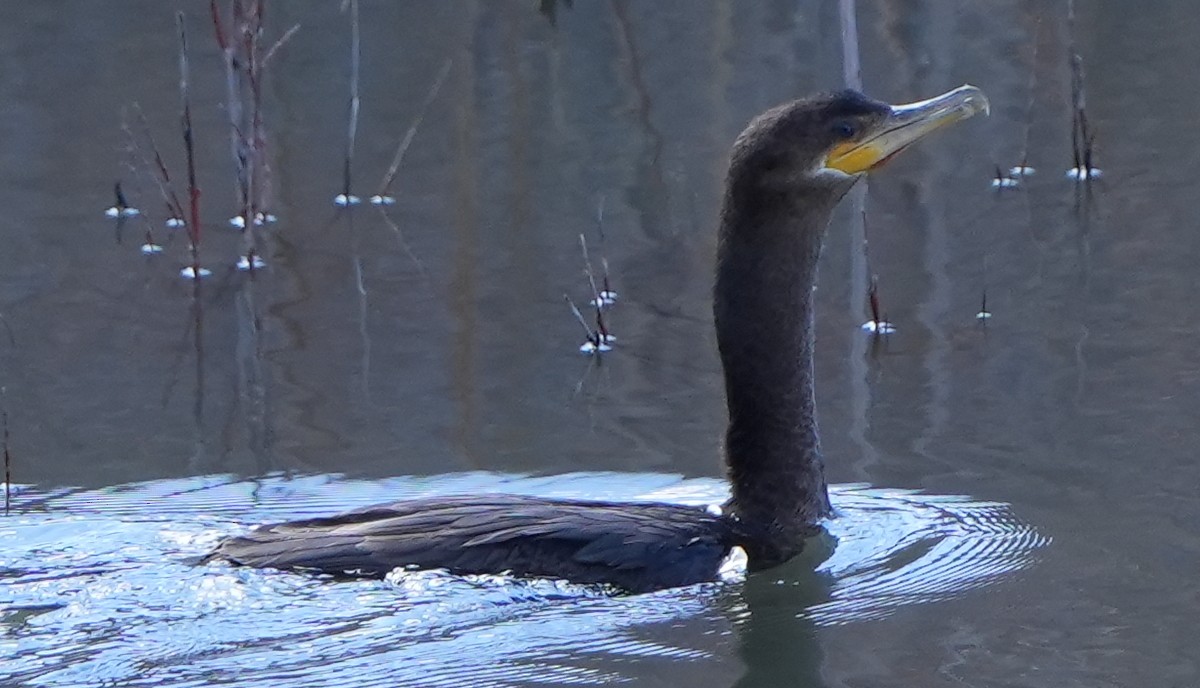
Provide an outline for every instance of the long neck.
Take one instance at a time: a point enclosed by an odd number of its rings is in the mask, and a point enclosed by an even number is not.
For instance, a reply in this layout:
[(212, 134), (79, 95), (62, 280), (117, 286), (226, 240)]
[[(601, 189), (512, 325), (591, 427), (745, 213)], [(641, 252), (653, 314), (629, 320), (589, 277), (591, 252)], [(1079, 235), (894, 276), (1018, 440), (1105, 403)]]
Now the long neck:
[(724, 370), (729, 423), (724, 447), (732, 488), (732, 511), (742, 525), (750, 566), (761, 568), (787, 560), (802, 548), (804, 538), (814, 533), (816, 522), (830, 512), (815, 413), (813, 363), (813, 289), (822, 241), (830, 215), (840, 193), (772, 193), (768, 190), (729, 186), (722, 211), (714, 302), (718, 344)]

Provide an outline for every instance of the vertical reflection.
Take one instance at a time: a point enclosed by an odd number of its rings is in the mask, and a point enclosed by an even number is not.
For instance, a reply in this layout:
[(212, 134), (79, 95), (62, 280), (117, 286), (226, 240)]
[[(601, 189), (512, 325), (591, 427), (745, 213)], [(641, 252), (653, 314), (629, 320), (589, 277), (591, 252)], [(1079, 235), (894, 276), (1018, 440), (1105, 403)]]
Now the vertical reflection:
[[(709, 43), (710, 50), (708, 55), (711, 77), (705, 81), (710, 89), (708, 107), (710, 112), (708, 137), (711, 145), (720, 150), (726, 146), (727, 131), (731, 126), (728, 94), (734, 71), (729, 56), (735, 46), (734, 8), (732, 3), (717, 3), (710, 14), (712, 39)], [(705, 223), (698, 217), (693, 190), (689, 204), (693, 233), (700, 234)], [(712, 186), (710, 193), (712, 198), (721, 198), (724, 188), (724, 178), (720, 175), (711, 175)], [(706, 232), (705, 236), (710, 236), (715, 244), (716, 232)]]
[(462, 23), (469, 33), (461, 43), (456, 61), (457, 90), (454, 126), (454, 186), (453, 251), (449, 301), (451, 314), (456, 325), (450, 349), (450, 374), (453, 398), (457, 409), (457, 422), (452, 432), (459, 454), (474, 466), (473, 432), (476, 426), (477, 407), (475, 374), (477, 323), (477, 253), (479, 237), (478, 160), (475, 43), (478, 33), (488, 29), (481, 20), (477, 2), (467, 5), (467, 20)]
[[(510, 101), (506, 114), (507, 120), (500, 128), (507, 133), (509, 160), (504, 167), (509, 188), (508, 202), (509, 210), (506, 237), (502, 250), (510, 256), (513, 275), (505, 275), (504, 282), (514, 287), (521, 302), (532, 302), (546, 293), (538, 278), (542, 271), (542, 257), (536, 253), (538, 227), (533, 211), (534, 184), (530, 173), (531, 148), (552, 138), (552, 133), (535, 123), (532, 115), (530, 78), (525, 74), (532, 69), (523, 53), (524, 44), (523, 35), (524, 21), (529, 15), (527, 8), (519, 4), (503, 5), (505, 31), (502, 45), (503, 73)], [(493, 321), (502, 324), (505, 332), (518, 332), (530, 327), (529, 318), (518, 316), (515, 322), (507, 322), (502, 316)], [(539, 89), (537, 96), (544, 96), (545, 92)], [(535, 151), (534, 156), (540, 156), (541, 151)], [(516, 360), (529, 361), (524, 357)], [(536, 336), (532, 331), (527, 336)]]
[(624, 79), (632, 91), (633, 101), (632, 107), (641, 130), (644, 147), (637, 164), (636, 183), (630, 187), (630, 207), (639, 211), (644, 237), (659, 236), (662, 229), (671, 227), (669, 205), (669, 192), (662, 167), (664, 146), (663, 136), (652, 120), (653, 106), (650, 87), (646, 84), (645, 67), (630, 16), (630, 4), (625, 0), (612, 0), (611, 5), (617, 42), (622, 52), (621, 62), (626, 69)]
[(813, 570), (814, 563), (803, 556), (784, 567), (748, 576), (740, 591), (742, 598), (734, 603), (733, 610), (740, 618), (737, 628), (738, 650), (746, 669), (736, 688), (761, 688), (767, 686), (785, 686), (797, 688), (814, 688), (825, 686), (822, 669), (823, 655), (815, 626), (806, 613), (809, 608), (829, 599), (830, 578)]
[(265, 474), (274, 468), (269, 454), (271, 437), (266, 399), (267, 389), (263, 374), (261, 336), (261, 323), (254, 288), (256, 284), (255, 274), (250, 272), (237, 292), (235, 301), (237, 321), (236, 358), (238, 387), (236, 404), (240, 411), (249, 448), (255, 460), (255, 474)]
[(358, 310), (360, 349), (360, 372), (362, 393), (365, 400), (370, 402), (370, 386), (371, 342), (369, 334), (368, 314), (369, 310), (369, 295), (365, 282), (363, 263), (359, 233), (354, 221), (354, 207), (348, 207), (345, 211), (347, 230), (351, 239), (351, 249), (355, 283), (355, 288), (358, 298)]
[(193, 334), (193, 352), (195, 356), (193, 405), (192, 410), (194, 429), (194, 440), (193, 453), (189, 460), (189, 470), (196, 473), (207, 472), (209, 462), (206, 444), (204, 412), (205, 402), (205, 364), (203, 336), (204, 314), (202, 300), (201, 280), (198, 275), (192, 280), (191, 299), (190, 303), (191, 315), (190, 323)]
[[(849, 332), (851, 342), (848, 366), (851, 407), (849, 437), (858, 449), (853, 463), (858, 479), (865, 479), (878, 460), (878, 453), (866, 437), (871, 407), (871, 390), (868, 380), (867, 351), (868, 338), (856, 330)], [(862, 321), (863, 305), (866, 301), (869, 269), (866, 248), (867, 241), (865, 221), (867, 191), (867, 180), (863, 179), (851, 191), (847, 200), (851, 211), (849, 222), (850, 276), (848, 311), (853, 326)], [(856, 0), (839, 0), (839, 23), (841, 28), (843, 63), (843, 80), (846, 87), (861, 91), (863, 89), (857, 19)]]
[[(924, 229), (924, 266), (930, 282), (926, 297), (918, 308), (919, 317), (930, 335), (924, 362), (930, 397), (926, 406), (926, 419), (920, 436), (914, 444), (914, 450), (923, 457), (930, 458), (929, 444), (942, 433), (949, 420), (949, 406), (952, 384), (949, 360), (951, 351), (950, 334), (944, 324), (951, 311), (953, 282), (948, 271), (953, 262), (945, 212), (939, 212), (932, 207), (930, 189), (936, 187), (937, 180), (945, 177), (947, 154), (933, 149), (924, 153), (925, 161), (914, 168), (920, 177), (909, 182), (912, 186), (913, 216)], [(945, 38), (956, 35), (956, 13), (934, 11), (924, 8), (923, 17), (909, 17), (909, 29), (913, 45), (905, 54), (909, 56), (917, 54), (925, 57), (924, 63), (914, 65), (904, 72), (914, 76), (914, 92), (935, 93), (951, 80), (950, 68), (954, 63), (954, 42)]]

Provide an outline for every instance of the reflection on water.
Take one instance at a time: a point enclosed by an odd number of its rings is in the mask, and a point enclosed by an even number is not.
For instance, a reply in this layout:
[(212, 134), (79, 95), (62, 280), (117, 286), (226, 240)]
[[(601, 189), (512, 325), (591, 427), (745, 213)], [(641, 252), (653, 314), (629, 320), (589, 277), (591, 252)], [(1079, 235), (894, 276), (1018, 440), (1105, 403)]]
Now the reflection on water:
[(736, 675), (730, 653), (746, 658), (787, 638), (791, 660), (770, 662), (773, 671), (818, 675), (819, 654), (806, 628), (884, 617), (899, 606), (943, 599), (991, 582), (1027, 564), (1045, 539), (1013, 517), (1003, 505), (851, 485), (831, 490), (838, 515), (828, 526), (837, 547), (813, 574), (813, 561), (801, 560), (747, 579), (737, 570), (726, 581), (637, 596), (605, 596), (595, 589), (556, 581), (515, 581), (497, 576), (458, 577), (438, 572), (397, 572), (384, 581), (333, 582), (310, 576), (216, 565), (192, 566), (191, 561), (241, 524), (311, 516), (419, 494), (428, 495), (497, 490), (548, 496), (659, 500), (709, 505), (727, 497), (721, 481), (650, 474), (573, 474), (543, 479), (472, 472), (429, 479), (351, 481), (325, 475), (248, 481), (221, 476), (131, 484), (102, 490), (20, 494), (24, 513), (0, 522), (0, 571), (4, 662), (0, 682), (60, 686), (103, 682), (262, 685), (378, 685), (435, 686), (558, 683), (599, 684), (654, 676), (655, 663), (671, 663), (671, 685), (695, 671), (694, 685), (729, 685)]
[[(659, 492), (672, 499), (713, 501), (722, 486), (642, 473), (717, 476), (724, 411), (711, 320), (713, 232), (729, 144), (752, 115), (787, 98), (842, 83), (842, 44), (836, 2), (693, 0), (587, 2), (362, 0), (362, 108), (354, 177), (369, 196), (447, 58), (454, 64), (403, 161), (390, 225), (369, 205), (333, 220), (346, 134), (349, 29), (339, 1), (270, 2), (268, 37), (302, 26), (273, 59), (263, 94), (278, 220), (259, 237), (267, 268), (251, 279), (238, 271), (225, 81), (205, 2), (0, 2), (0, 208), (0, 388), (10, 419), (15, 481), (31, 485), (0, 529), (0, 683), (92, 685), (91, 674), (127, 683), (272, 682), (324, 685), (317, 663), (370, 683), (427, 682), (473, 669), (501, 684), (541, 672), (562, 682), (620, 675), (640, 685), (820, 685), (921, 688), (1004, 685), (1100, 688), (1194, 684), (1200, 654), (1192, 638), (1200, 589), (1200, 462), (1196, 461), (1200, 360), (1195, 315), (1200, 184), (1199, 90), (1185, 86), (1200, 64), (1200, 16), (1193, 1), (1077, 3), (1076, 43), (1087, 64), (1087, 102), (1105, 175), (1084, 195), (1062, 174), (1071, 164), (1066, 2), (938, 0), (857, 3), (863, 82), (870, 95), (902, 103), (969, 81), (990, 94), (994, 112), (901, 157), (871, 180), (866, 202), (869, 266), (848, 204), (831, 225), (817, 295), (817, 373), (823, 442), (831, 480), (971, 496), (980, 502), (842, 487), (838, 550), (815, 576), (808, 561), (722, 586), (628, 599), (589, 598), (581, 591), (438, 579), (345, 585), (180, 563), (241, 525), (438, 491), (522, 490), (616, 499)], [(172, 170), (179, 170), (176, 12), (190, 13), (205, 264), (213, 270), (193, 311), (183, 234), (164, 228), (159, 194), (126, 168), (120, 111), (139, 101)], [(585, 301), (578, 234), (594, 232), (599, 197), (619, 304), (611, 315), (619, 345), (601, 365), (578, 355), (579, 331), (561, 295)], [(866, 344), (862, 289), (878, 273), (882, 313), (898, 332)], [(143, 214), (122, 224), (103, 216), (118, 178)], [(1023, 160), (1039, 169), (1017, 189), (991, 189), (994, 170)], [(996, 587), (945, 600), (1037, 557), (1040, 564)], [(164, 254), (142, 256), (143, 220), (152, 220)], [(991, 499), (1055, 537), (1047, 548)], [(446, 478), (351, 482), (329, 474), (366, 478), (452, 473)], [(630, 472), (536, 480), (501, 475)], [(314, 477), (238, 482), (276, 472)], [(990, 320), (975, 320), (985, 289)], [(542, 644), (547, 623), (564, 644)]]

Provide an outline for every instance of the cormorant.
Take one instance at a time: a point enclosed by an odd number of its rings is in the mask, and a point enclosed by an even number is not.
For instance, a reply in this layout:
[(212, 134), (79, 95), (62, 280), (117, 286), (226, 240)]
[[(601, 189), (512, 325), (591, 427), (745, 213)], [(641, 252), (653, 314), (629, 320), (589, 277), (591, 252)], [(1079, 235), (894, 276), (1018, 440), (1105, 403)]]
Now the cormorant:
[(206, 559), (223, 559), (241, 565), (315, 571), (340, 575), (382, 577), (395, 568), (442, 569), (461, 574), (503, 573), (611, 585), (632, 593), (712, 581), (732, 547), (742, 547), (751, 571), (772, 567), (793, 558), (831, 513), (818, 437), (813, 390), (813, 290), (824, 234), (834, 207), (859, 177), (933, 130), (988, 109), (987, 100), (977, 87), (963, 86), (938, 97), (906, 106), (890, 106), (849, 90), (797, 100), (766, 111), (751, 122), (733, 144), (719, 223), (714, 312), (729, 418), (724, 447), (733, 496), (719, 514), (697, 507), (662, 503), (624, 503), (500, 495), (434, 497), (374, 506), (327, 517), (265, 525), (222, 541)]

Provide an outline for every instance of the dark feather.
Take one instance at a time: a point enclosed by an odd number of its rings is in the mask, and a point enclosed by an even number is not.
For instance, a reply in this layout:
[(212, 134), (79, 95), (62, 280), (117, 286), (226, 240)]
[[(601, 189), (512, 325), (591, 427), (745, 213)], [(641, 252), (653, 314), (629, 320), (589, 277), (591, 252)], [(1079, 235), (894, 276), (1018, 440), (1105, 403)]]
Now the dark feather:
[(734, 541), (729, 522), (698, 507), (656, 503), (619, 503), (550, 499), (510, 495), (487, 495), (420, 499), (366, 508), (335, 516), (268, 525), (222, 542), (211, 556), (248, 566), (311, 570), (340, 575), (383, 576), (395, 568), (444, 569), (461, 574), (508, 572), (520, 576), (564, 578), (579, 583), (608, 583), (633, 593), (712, 580)]

